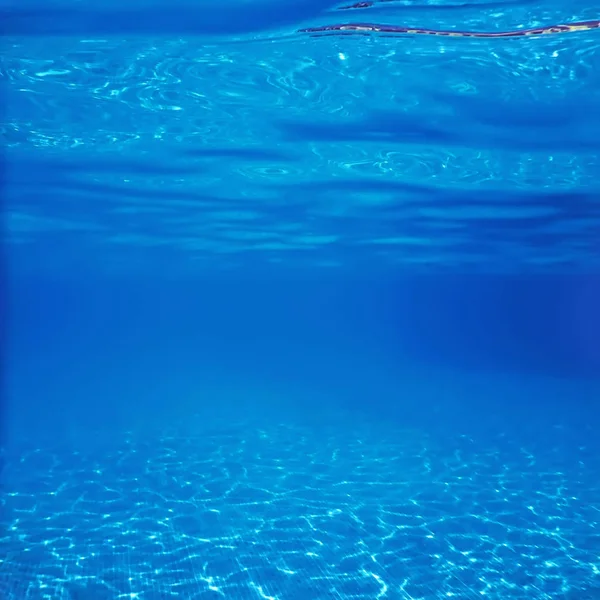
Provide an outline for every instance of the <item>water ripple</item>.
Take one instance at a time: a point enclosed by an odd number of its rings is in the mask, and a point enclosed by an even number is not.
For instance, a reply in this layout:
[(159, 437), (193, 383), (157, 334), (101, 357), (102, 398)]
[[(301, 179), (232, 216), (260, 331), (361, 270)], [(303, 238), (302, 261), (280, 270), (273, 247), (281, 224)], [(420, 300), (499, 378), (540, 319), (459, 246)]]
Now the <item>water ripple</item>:
[[(303, 24), (338, 19), (351, 11), (308, 4), (263, 24), (261, 13), (241, 32), (242, 17), (230, 17), (232, 31), (214, 7), (206, 24), (221, 22), (220, 37), (190, 36), (185, 28), (171, 37), (164, 31), (122, 39), (101, 20), (92, 37), (9, 37), (0, 65), (8, 103), (1, 132), (8, 156), (9, 239), (22, 247), (57, 242), (97, 257), (119, 244), (154, 244), (195, 260), (225, 254), (260, 263), (351, 264), (357, 260), (444, 264), (444, 252), (454, 252), (469, 264), (539, 269), (542, 264), (591, 267), (600, 261), (597, 240), (600, 117), (595, 107), (600, 104), (599, 32), (509, 40), (415, 37), (312, 38), (296, 33)], [(483, 3), (479, 12), (463, 4), (460, 28), (506, 29), (594, 17), (582, 2), (566, 11), (547, 7), (532, 20), (529, 3), (503, 10), (502, 5)], [(450, 3), (422, 4), (423, 11), (398, 1), (354, 12), (389, 11), (397, 22), (442, 28), (452, 25)], [(410, 253), (397, 253), (392, 243), (382, 259), (380, 239), (418, 239)], [(27, 7), (11, 16), (6, 32), (36, 33), (23, 25)], [(552, 235), (562, 235), (560, 247), (547, 240), (550, 223)], [(297, 225), (296, 239), (284, 233), (289, 222)], [(468, 199), (469, 208), (454, 201), (457, 195)], [(521, 208), (500, 204), (518, 198)], [(588, 218), (590, 227), (572, 226)], [(499, 233), (498, 239), (488, 237), (491, 228)]]

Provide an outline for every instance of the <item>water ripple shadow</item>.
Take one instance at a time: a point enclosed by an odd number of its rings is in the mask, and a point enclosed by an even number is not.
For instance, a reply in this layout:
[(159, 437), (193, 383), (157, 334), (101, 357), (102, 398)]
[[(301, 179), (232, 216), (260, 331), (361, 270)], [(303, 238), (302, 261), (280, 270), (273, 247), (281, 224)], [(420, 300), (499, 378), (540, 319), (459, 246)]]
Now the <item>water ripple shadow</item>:
[[(475, 149), (499, 149), (521, 151), (544, 151), (582, 153), (600, 152), (600, 142), (597, 134), (600, 129), (600, 118), (597, 124), (586, 114), (569, 117), (554, 115), (549, 111), (528, 123), (529, 109), (510, 117), (508, 108), (502, 112), (502, 117), (495, 118), (489, 109), (474, 115), (467, 111), (472, 124), (468, 124), (465, 120), (431, 116), (420, 112), (399, 112), (371, 111), (361, 119), (339, 119), (317, 122), (309, 122), (302, 120), (285, 120), (277, 123), (284, 140), (290, 142), (307, 141), (332, 142), (387, 143), (397, 145), (423, 144), (428, 146), (465, 147)], [(505, 115), (508, 119), (508, 126), (501, 124)]]

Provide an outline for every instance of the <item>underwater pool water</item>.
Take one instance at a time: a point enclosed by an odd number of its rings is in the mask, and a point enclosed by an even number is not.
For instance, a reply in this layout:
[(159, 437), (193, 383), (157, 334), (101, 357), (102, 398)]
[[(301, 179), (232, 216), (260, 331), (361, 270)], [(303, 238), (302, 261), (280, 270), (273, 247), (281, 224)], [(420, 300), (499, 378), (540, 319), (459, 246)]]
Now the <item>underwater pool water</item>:
[(67, 0), (60, 4), (1, 0), (3, 117), (6, 304), (6, 402), (2, 409), (0, 516), (0, 596), (9, 600), (217, 599), (248, 600), (470, 600), (592, 600), (600, 598), (600, 450), (598, 439), (600, 257), (600, 12), (591, 2), (381, 0), (373, 2), (224, 3), (90, 2)]

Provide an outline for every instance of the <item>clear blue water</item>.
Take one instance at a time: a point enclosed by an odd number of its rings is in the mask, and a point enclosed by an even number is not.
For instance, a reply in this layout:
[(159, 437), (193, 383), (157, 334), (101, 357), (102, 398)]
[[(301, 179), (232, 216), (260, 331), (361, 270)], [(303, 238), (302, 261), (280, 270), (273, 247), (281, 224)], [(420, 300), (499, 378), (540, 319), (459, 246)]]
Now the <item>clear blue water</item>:
[(2, 190), (4, 220), (2, 289), (3, 367), (0, 514), (0, 597), (10, 600), (217, 599), (252, 600), (470, 600), (597, 600), (600, 596), (600, 200), (600, 29), (499, 39), (410, 34), (310, 35), (301, 29), (360, 22), (449, 31), (503, 32), (600, 19), (600, 13), (590, 0), (471, 2), (389, 1), (351, 10), (326, 2), (109, 2), (1, 0)]

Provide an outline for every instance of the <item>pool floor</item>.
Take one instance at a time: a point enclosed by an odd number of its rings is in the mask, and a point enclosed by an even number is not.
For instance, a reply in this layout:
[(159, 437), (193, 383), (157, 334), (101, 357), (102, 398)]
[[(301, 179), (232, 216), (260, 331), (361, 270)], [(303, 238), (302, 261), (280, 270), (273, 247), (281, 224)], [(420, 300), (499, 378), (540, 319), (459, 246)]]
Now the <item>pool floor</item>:
[(577, 432), (555, 429), (544, 439), (515, 439), (506, 430), (480, 439), (450, 432), (436, 434), (357, 418), (351, 426), (346, 418), (338, 425), (225, 423), (199, 427), (197, 435), (170, 430), (153, 436), (132, 433), (80, 450), (64, 443), (63, 447), (23, 447), (8, 454), (4, 475), (0, 543), (0, 596), (9, 600), (208, 599), (392, 599), (415, 600), (489, 598), (591, 600), (600, 596), (600, 454), (577, 438)]

